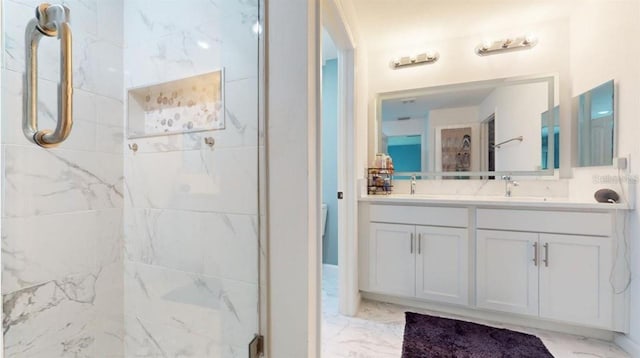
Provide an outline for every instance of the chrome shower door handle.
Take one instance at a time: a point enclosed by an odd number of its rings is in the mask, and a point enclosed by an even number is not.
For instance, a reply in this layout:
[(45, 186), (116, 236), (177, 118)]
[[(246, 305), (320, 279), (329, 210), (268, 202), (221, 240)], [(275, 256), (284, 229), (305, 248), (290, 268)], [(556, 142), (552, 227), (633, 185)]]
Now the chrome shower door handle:
[[(72, 32), (69, 23), (69, 9), (62, 5), (41, 4), (36, 9), (36, 17), (28, 23), (25, 34), (26, 48), (26, 54), (25, 58), (26, 66), (24, 89), (24, 100), (23, 131), (27, 139), (42, 147), (49, 148), (54, 147), (63, 142), (70, 134), (73, 123), (72, 114), (73, 110)], [(38, 128), (38, 48), (40, 40), (43, 36), (50, 37), (57, 37), (60, 41), (60, 80), (58, 86), (58, 118), (55, 130)]]

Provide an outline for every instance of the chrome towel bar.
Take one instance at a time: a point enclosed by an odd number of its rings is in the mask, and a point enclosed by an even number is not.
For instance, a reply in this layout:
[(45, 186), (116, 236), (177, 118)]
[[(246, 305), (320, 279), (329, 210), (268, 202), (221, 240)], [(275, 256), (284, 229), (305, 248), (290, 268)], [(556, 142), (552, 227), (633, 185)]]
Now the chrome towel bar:
[(518, 136), (504, 141), (497, 144), (493, 145), (494, 148), (499, 149), (500, 149), (502, 145), (509, 143), (513, 141), (517, 141), (522, 142), (524, 138), (522, 137), (524, 136)]
[[(65, 6), (58, 4), (51, 5), (43, 2), (36, 9), (36, 17), (28, 22), (25, 35), (26, 47), (26, 68), (24, 88), (24, 101), (23, 132), (28, 139), (39, 146), (47, 148), (54, 147), (63, 142), (70, 134), (73, 123), (72, 115), (73, 111), (72, 46), (72, 34), (69, 22), (70, 10)], [(55, 130), (44, 129), (38, 130), (38, 48), (40, 40), (43, 36), (50, 37), (57, 37), (60, 41), (60, 80), (58, 86), (58, 118)]]

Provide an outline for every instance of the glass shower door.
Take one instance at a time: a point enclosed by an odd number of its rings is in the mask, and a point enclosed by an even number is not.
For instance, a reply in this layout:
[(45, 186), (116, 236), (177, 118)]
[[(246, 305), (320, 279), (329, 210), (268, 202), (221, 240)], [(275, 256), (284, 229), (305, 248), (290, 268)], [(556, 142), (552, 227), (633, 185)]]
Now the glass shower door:
[[(22, 131), (25, 69), (25, 29), (40, 1), (2, 0), (2, 136), (2, 276), (4, 357), (247, 357), (248, 344), (260, 330), (260, 202), (261, 155), (263, 147), (260, 110), (261, 78), (260, 0), (215, 1), (203, 0), (58, 0), (69, 8), (73, 53), (73, 126), (68, 139), (54, 148), (44, 148), (33, 143)], [(55, 37), (43, 37), (38, 45), (38, 127), (54, 129), (59, 118), (60, 41)]]

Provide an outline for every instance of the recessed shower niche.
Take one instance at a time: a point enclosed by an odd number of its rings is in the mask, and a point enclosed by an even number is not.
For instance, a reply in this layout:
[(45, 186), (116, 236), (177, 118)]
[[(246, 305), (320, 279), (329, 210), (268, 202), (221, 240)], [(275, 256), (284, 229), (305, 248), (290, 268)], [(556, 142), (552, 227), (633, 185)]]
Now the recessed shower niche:
[(213, 130), (220, 130), (225, 128), (224, 93), (224, 70), (215, 71), (177, 80), (134, 88), (128, 90), (128, 105), (127, 134), (128, 138), (134, 138), (186, 133)]

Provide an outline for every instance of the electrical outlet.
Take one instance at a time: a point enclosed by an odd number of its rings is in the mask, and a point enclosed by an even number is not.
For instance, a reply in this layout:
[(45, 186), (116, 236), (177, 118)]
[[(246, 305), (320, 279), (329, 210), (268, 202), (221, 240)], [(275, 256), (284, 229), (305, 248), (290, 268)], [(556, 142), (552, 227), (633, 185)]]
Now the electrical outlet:
[(616, 169), (624, 170), (627, 169), (628, 164), (627, 159), (626, 157), (615, 157), (617, 158), (613, 158), (613, 167)]

